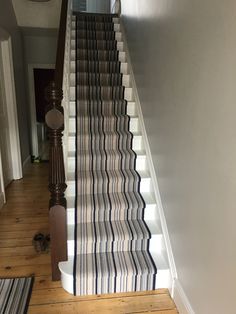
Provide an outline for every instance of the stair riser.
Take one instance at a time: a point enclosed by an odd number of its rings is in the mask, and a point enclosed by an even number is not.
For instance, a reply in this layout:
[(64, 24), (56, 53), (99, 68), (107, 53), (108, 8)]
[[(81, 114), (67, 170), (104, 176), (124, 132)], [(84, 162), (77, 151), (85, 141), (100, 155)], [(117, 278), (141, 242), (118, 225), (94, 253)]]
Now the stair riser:
[[(157, 208), (156, 209), (156, 204), (146, 204), (145, 210), (144, 212), (144, 216), (145, 220), (151, 220), (149, 221), (155, 220)], [(74, 225), (74, 208), (68, 208), (67, 211), (67, 224), (70, 225)], [(92, 222), (93, 220), (93, 218), (89, 219), (85, 222)], [(110, 216), (108, 214), (104, 213), (104, 216), (106, 217)], [(113, 220), (117, 220), (117, 219), (114, 215), (115, 219)], [(96, 219), (96, 221), (101, 221), (98, 219)]]
[[(130, 75), (126, 74), (123, 74), (122, 81), (122, 86), (129, 88), (130, 88)], [(71, 73), (70, 78), (70, 85), (71, 87), (75, 87), (76, 85), (76, 80), (75, 73)]]
[[(120, 24), (116, 23), (115, 25), (114, 23), (114, 31), (119, 32), (120, 32), (121, 29)], [(74, 21), (72, 21), (71, 27), (72, 31), (74, 31), (76, 27), (76, 22)]]
[[(122, 62), (126, 62), (126, 53), (122, 51), (119, 51), (118, 57), (118, 61)], [(75, 57), (76, 53), (75, 50), (71, 50), (71, 55), (70, 59), (71, 61), (75, 61)]]
[[(146, 155), (140, 155), (142, 156), (137, 156), (136, 163), (136, 170), (139, 171), (145, 171), (147, 167), (146, 160)], [(75, 158), (71, 157), (67, 158), (68, 171), (70, 172), (74, 172), (75, 170)], [(111, 170), (120, 169), (120, 167), (116, 167), (112, 166), (114, 167), (107, 167), (106, 166), (106, 170)], [(84, 168), (85, 171), (89, 171), (90, 169), (89, 165), (86, 165), (88, 166)], [(78, 162), (80, 162), (80, 158), (78, 158)], [(105, 170), (105, 169), (101, 169), (101, 170)]]
[[(112, 17), (114, 18), (112, 20), (114, 24), (119, 24), (120, 23), (120, 19), (116, 17)], [(76, 21), (76, 16), (72, 16), (71, 20), (72, 22), (72, 23)]]
[[(133, 92), (132, 88), (125, 88), (124, 95), (124, 99), (127, 101), (133, 101)], [(75, 87), (70, 87), (70, 101), (75, 101), (76, 98)]]
[[(122, 36), (121, 32), (115, 32), (115, 40), (117, 40), (117, 42), (121, 42), (122, 40)], [(76, 37), (75, 30), (72, 30), (71, 33), (71, 39), (74, 40), (75, 40)]]
[[(134, 102), (128, 102), (127, 105), (127, 114), (132, 117), (132, 116), (136, 116), (137, 114), (136, 106)], [(69, 113), (70, 117), (74, 117), (75, 115), (75, 101), (71, 101), (69, 104)]]
[[(143, 149), (143, 140), (141, 135), (134, 135), (133, 138), (133, 143), (132, 148), (134, 151), (138, 151)], [(69, 136), (69, 138), (68, 143), (69, 141), (68, 150), (70, 152), (75, 152), (75, 137), (71, 136)]]
[[(140, 192), (142, 193), (150, 192), (151, 190), (151, 180), (150, 176), (149, 178), (144, 177), (146, 178), (141, 177), (140, 188)], [(73, 181), (68, 181), (67, 184), (67, 193), (66, 191), (67, 196), (72, 197), (70, 196), (75, 196), (75, 182)], [(80, 186), (81, 185), (80, 180), (78, 177), (78, 186)], [(117, 188), (117, 192), (121, 192), (118, 190)], [(88, 191), (88, 194), (90, 194), (90, 191)], [(79, 192), (78, 194), (80, 195)]]
[[(169, 269), (165, 270), (159, 270), (156, 276), (156, 281), (155, 279), (156, 284), (155, 289), (166, 288), (170, 288), (171, 286), (171, 275)], [(62, 263), (60, 263), (59, 266), (62, 272), (61, 275), (62, 285), (65, 290), (70, 293), (73, 294), (73, 276), (71, 275), (66, 274), (63, 270)], [(123, 292), (125, 291), (119, 291), (120, 283), (119, 285), (120, 280), (123, 280), (120, 278), (116, 278), (116, 288), (117, 286), (116, 293)], [(90, 293), (90, 294), (94, 294), (91, 290)], [(101, 294), (101, 291), (96, 292), (100, 294)], [(115, 279), (111, 278), (111, 281)], [(89, 295), (89, 291), (88, 289), (88, 293)], [(112, 282), (111, 285), (112, 287)]]
[[(86, 243), (77, 243), (77, 250), (78, 254), (88, 254), (96, 252), (104, 253), (106, 252), (129, 251), (133, 244), (134, 249), (135, 247), (135, 243), (132, 244), (130, 241), (124, 241), (123, 243), (121, 242), (113, 242), (113, 244), (108, 242), (104, 243), (98, 242), (97, 243), (95, 247), (95, 243), (89, 242), (85, 244)], [(161, 235), (153, 235), (149, 242), (149, 247), (154, 247), (156, 252), (160, 253), (163, 249), (164, 245), (163, 240), (163, 235), (159, 234)], [(68, 256), (73, 256), (74, 254), (74, 240), (68, 240), (67, 243), (67, 248)], [(138, 249), (139, 248), (141, 244), (139, 243), (140, 244), (136, 244)]]
[[(122, 42), (117, 42), (117, 50), (120, 51), (124, 51), (124, 43)], [(71, 49), (74, 50), (75, 50), (75, 44), (76, 44), (74, 39), (72, 39), (71, 42)]]
[[(131, 118), (130, 121), (130, 132), (134, 133), (138, 133), (140, 129), (139, 122), (138, 118)], [(76, 131), (76, 123), (75, 118), (70, 118), (69, 121), (69, 132), (71, 133), (75, 133)], [(103, 129), (104, 132), (109, 131), (111, 131), (115, 132), (116, 130), (116, 125), (114, 125), (113, 131), (110, 126), (108, 131), (107, 129), (105, 125)]]
[[(120, 72), (123, 74), (129, 74), (128, 71), (128, 65), (127, 63), (123, 63), (123, 61), (120, 65)], [(71, 61), (70, 66), (71, 73), (75, 73), (75, 65), (76, 67), (75, 61)]]

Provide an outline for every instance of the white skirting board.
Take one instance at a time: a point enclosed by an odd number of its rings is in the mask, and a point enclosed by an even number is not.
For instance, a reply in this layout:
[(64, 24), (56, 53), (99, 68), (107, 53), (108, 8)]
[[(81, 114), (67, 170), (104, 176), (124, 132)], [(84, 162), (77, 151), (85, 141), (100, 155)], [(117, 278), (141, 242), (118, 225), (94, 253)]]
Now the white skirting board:
[(183, 289), (183, 288), (178, 279), (177, 278), (174, 282), (174, 284), (172, 296), (180, 314), (195, 314), (194, 310), (193, 310), (191, 305)]
[(29, 155), (23, 162), (23, 166), (22, 164), (23, 168), (23, 172), (24, 171), (26, 166), (31, 162), (31, 156)]
[(158, 184), (157, 178), (153, 162), (149, 143), (144, 122), (140, 101), (136, 84), (134, 74), (132, 68), (131, 58), (130, 57), (126, 38), (125, 29), (123, 25), (122, 20), (120, 20), (121, 28), (124, 44), (124, 51), (126, 52), (130, 78), (131, 79), (131, 83), (133, 90), (133, 97), (136, 104), (137, 112), (138, 110), (138, 115), (140, 120), (141, 132), (143, 136), (144, 144), (147, 156), (147, 160), (152, 180), (153, 186), (154, 191), (159, 213), (162, 230), (164, 237), (165, 245), (167, 250), (168, 260), (170, 267), (171, 274), (172, 278), (172, 287), (169, 288), (171, 294), (173, 290), (174, 281), (177, 277), (177, 273), (174, 259), (170, 242), (166, 221), (164, 213), (161, 199)]
[(5, 202), (4, 197), (4, 195), (1, 191), (0, 194), (0, 210), (2, 208)]

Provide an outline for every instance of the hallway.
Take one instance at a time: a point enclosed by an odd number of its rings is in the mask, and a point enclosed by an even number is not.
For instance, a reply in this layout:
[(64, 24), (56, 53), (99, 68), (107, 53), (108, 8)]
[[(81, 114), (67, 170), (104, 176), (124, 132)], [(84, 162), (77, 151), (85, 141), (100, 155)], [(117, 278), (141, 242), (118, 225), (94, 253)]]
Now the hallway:
[(50, 278), (51, 269), (50, 264), (50, 254), (37, 254), (32, 245), (32, 238), (36, 232), (48, 233), (48, 202), (49, 196), (47, 190), (47, 185), (48, 163), (32, 164), (28, 166), (23, 180), (13, 182), (7, 189), (7, 203), (0, 212), (0, 277), (28, 276), (35, 275), (35, 281), (29, 309), (29, 313), (47, 314), (54, 313), (100, 313), (104, 314), (111, 313), (117, 314), (132, 313), (177, 314), (177, 310), (166, 289), (161, 289), (157, 291), (124, 294), (106, 295), (102, 296), (76, 297), (66, 293), (61, 287), (60, 282), (52, 282)]

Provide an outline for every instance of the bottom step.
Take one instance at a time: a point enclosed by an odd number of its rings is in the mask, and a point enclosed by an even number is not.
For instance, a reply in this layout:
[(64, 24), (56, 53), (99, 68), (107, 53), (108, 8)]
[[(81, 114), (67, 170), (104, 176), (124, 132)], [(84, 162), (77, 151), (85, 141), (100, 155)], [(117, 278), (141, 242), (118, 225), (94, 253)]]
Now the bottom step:
[[(76, 295), (87, 295), (126, 292), (142, 291), (163, 288), (170, 288), (171, 284), (171, 277), (169, 268), (162, 254), (152, 253), (152, 256), (157, 269), (150, 264), (150, 260), (147, 252), (137, 251), (130, 259), (130, 252), (109, 253), (95, 254), (88, 254), (83, 256), (77, 255), (77, 266)], [(70, 256), (67, 262), (60, 262), (59, 266), (61, 273), (62, 286), (67, 291), (73, 295), (73, 257)], [(141, 263), (137, 262), (133, 263), (131, 262), (137, 257)]]

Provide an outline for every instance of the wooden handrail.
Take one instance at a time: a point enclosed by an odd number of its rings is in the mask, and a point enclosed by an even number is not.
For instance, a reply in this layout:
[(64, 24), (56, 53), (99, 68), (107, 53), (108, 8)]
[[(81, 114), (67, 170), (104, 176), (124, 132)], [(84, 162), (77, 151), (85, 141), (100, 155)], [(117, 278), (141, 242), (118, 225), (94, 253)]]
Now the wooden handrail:
[(65, 52), (66, 32), (67, 13), (68, 7), (68, 0), (62, 0), (61, 9), (60, 23), (59, 30), (57, 48), (56, 62), (55, 77), (55, 81), (56, 85), (58, 88), (62, 88), (63, 80), (64, 59)]
[(45, 121), (48, 128), (48, 133), (50, 142), (49, 151), (49, 189), (50, 193), (49, 210), (49, 218), (51, 242), (51, 256), (52, 276), (52, 280), (60, 280), (60, 271), (58, 267), (58, 262), (67, 260), (67, 239), (66, 216), (66, 201), (64, 193), (66, 189), (64, 164), (62, 139), (64, 127), (64, 111), (61, 103), (63, 98), (63, 93), (62, 89), (63, 81), (64, 59), (65, 53), (67, 18), (68, 0), (62, 0), (60, 22), (58, 38), (56, 64), (54, 81), (51, 82), (46, 90), (46, 99), (48, 103), (48, 107), (46, 108)]

